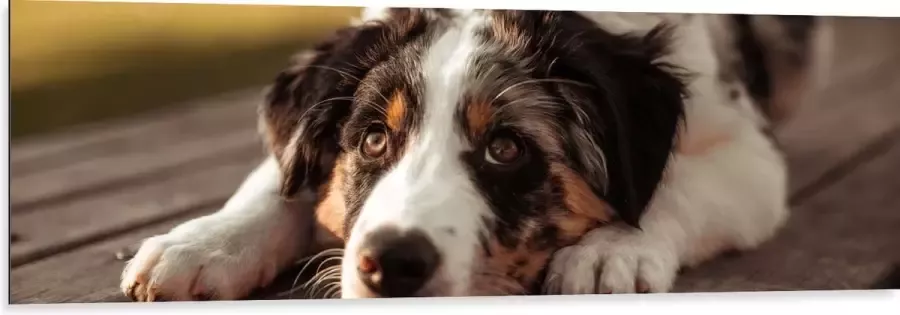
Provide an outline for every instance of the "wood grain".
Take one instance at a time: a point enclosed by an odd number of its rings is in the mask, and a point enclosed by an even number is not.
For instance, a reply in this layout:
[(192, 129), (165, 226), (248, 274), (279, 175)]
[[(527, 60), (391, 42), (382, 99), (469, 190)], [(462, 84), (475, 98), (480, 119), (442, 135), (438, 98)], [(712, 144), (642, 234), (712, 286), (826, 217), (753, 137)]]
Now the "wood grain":
[(62, 167), (14, 179), (11, 186), (10, 202), (12, 213), (32, 210), (97, 192), (110, 193), (118, 187), (140, 184), (148, 180), (174, 176), (182, 172), (197, 168), (234, 154), (248, 151), (261, 153), (263, 149), (256, 132), (252, 129), (239, 129), (213, 137), (202, 138), (150, 151), (132, 151), (120, 154), (109, 154), (79, 161)]
[(213, 165), (197, 171), (181, 174), (170, 179), (133, 187), (111, 194), (97, 195), (59, 204), (36, 211), (15, 214), (11, 217), (12, 229), (22, 239), (11, 247), (10, 256), (13, 267), (148, 224), (199, 208), (217, 207), (224, 203), (261, 159), (261, 154), (251, 151), (230, 157), (234, 160), (219, 165)]
[(159, 223), (141, 227), (119, 237), (95, 243), (71, 252), (64, 253), (51, 258), (16, 268), (10, 274), (11, 297), (10, 301), (17, 304), (40, 303), (123, 302), (128, 300), (118, 288), (119, 280), (125, 261), (117, 259), (116, 253), (124, 248), (132, 252), (144, 238), (164, 233), (180, 223), (195, 217), (214, 212), (214, 207), (187, 212)]
[(262, 92), (262, 87), (252, 87), (190, 102), (164, 110), (110, 121), (105, 121), (71, 128), (64, 132), (27, 138), (13, 143), (10, 158), (12, 177), (20, 177), (35, 172), (68, 164), (75, 160), (95, 158), (99, 155), (113, 154), (138, 150), (156, 150), (188, 137), (201, 137), (234, 128), (246, 128), (256, 123), (255, 116), (256, 105)]

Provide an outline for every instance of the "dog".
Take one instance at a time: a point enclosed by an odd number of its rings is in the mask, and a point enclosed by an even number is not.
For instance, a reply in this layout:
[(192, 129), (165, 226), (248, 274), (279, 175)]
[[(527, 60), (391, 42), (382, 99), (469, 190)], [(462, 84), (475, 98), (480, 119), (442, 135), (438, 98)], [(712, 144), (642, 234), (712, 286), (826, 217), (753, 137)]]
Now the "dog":
[(808, 76), (807, 48), (813, 23), (810, 18), (725, 15), (541, 11), (368, 8), (359, 19), (300, 55), (271, 84), (259, 109), (260, 129), (269, 156), (250, 174), (220, 211), (182, 223), (167, 233), (146, 239), (122, 272), (121, 290), (135, 301), (242, 299), (300, 259), (328, 249), (341, 248), (340, 298), (622, 293), (661, 293), (671, 291), (680, 269), (706, 261), (725, 251), (751, 249), (773, 237), (788, 218), (787, 166), (770, 130), (793, 113)]

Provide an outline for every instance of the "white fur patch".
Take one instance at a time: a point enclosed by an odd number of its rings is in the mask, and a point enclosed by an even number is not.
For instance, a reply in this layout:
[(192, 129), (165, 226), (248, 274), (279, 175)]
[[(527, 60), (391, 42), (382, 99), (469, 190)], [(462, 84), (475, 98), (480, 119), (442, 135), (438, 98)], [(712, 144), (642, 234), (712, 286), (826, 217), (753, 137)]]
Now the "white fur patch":
[[(477, 51), (479, 44), (474, 36), (475, 27), (484, 23), (484, 17), (477, 14), (461, 14), (458, 25), (450, 28), (436, 40), (424, 57), (422, 69), (424, 76), (424, 118), (421, 130), (408, 140), (408, 148), (396, 165), (379, 180), (364, 203), (347, 244), (343, 270), (355, 270), (357, 252), (362, 241), (374, 230), (387, 226), (422, 230), (431, 238), (443, 259), (434, 277), (450, 286), (446, 295), (467, 295), (470, 277), (482, 227), (482, 219), (491, 215), (490, 209), (472, 182), (459, 156), (461, 152), (469, 149), (454, 119), (470, 74), (468, 70), (473, 52)], [(355, 273), (346, 271), (342, 276), (342, 295), (346, 298), (356, 297), (362, 289)]]

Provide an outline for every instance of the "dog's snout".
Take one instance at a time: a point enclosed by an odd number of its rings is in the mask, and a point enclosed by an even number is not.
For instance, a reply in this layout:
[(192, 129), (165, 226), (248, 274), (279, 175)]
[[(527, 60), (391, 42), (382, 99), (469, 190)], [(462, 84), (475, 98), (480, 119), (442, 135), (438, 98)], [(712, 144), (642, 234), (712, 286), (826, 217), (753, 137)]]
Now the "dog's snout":
[(417, 230), (410, 230), (404, 231), (394, 228), (382, 228), (371, 233), (360, 249), (357, 270), (362, 281), (374, 292), (381, 296), (388, 297), (410, 297), (415, 295), (431, 278), (440, 263), (441, 259), (437, 249), (430, 239), (424, 232)]

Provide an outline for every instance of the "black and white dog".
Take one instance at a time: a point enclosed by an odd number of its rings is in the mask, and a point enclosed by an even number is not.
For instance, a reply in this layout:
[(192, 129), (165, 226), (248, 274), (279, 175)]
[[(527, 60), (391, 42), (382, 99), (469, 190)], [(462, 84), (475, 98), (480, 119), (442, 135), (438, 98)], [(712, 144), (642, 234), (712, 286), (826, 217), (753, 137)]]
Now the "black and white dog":
[(247, 179), (219, 212), (184, 223), (168, 233), (147, 239), (123, 272), (121, 288), (135, 300), (238, 299), (271, 282), (276, 275), (299, 259), (329, 248), (343, 248), (340, 278), (341, 298), (656, 292), (670, 291), (680, 268), (712, 258), (723, 251), (753, 248), (773, 236), (788, 217), (786, 164), (769, 133), (771, 124), (789, 115), (808, 68), (803, 56), (811, 27), (809, 20), (790, 21), (785, 17), (536, 11), (420, 9), (366, 9), (362, 19), (302, 55), (275, 80), (260, 111), (261, 127), (270, 155)]

